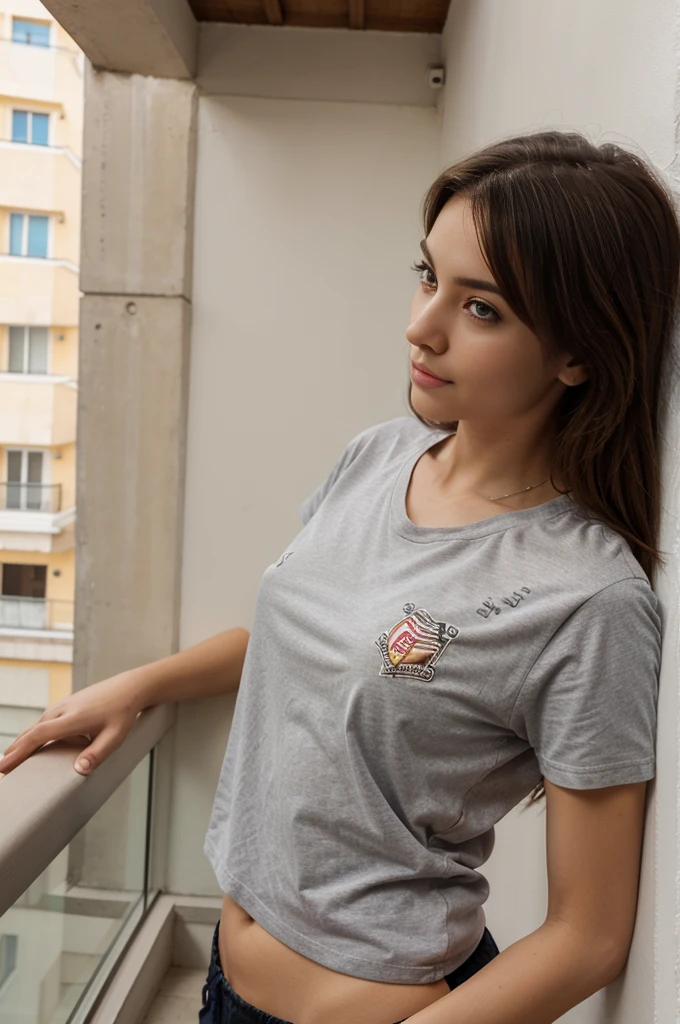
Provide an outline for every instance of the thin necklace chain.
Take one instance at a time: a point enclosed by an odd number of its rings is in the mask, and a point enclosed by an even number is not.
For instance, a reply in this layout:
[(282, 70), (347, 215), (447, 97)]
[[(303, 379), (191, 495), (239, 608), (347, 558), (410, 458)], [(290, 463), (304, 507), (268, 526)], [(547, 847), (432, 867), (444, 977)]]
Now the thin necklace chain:
[(495, 498), (489, 498), (486, 500), (496, 501), (506, 497), (514, 495), (534, 488), (546, 482), (550, 478), (546, 478), (538, 483), (521, 489), (517, 491), (502, 495)]
[[(549, 480), (551, 478), (545, 478), (545, 479), (533, 485), (529, 485), (528, 487), (522, 488), (514, 492), (510, 492), (499, 496), (494, 498), (487, 498), (486, 500), (496, 501), (506, 497), (513, 496), (516, 494), (525, 492), (541, 485)], [(453, 436), (458, 432), (455, 430)]]

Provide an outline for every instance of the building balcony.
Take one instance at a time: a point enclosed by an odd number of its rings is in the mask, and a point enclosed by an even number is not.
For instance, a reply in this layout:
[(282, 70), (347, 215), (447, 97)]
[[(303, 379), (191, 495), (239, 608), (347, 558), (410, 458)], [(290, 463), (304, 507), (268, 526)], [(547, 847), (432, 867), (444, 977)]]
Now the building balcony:
[(80, 204), (80, 160), (68, 151), (58, 147), (4, 141), (0, 143), (0, 155), (3, 171), (0, 181), (0, 206), (17, 210), (35, 210), (59, 214), (64, 211), (77, 216)]
[(65, 550), (74, 546), (75, 505), (62, 509), (61, 485), (4, 482), (0, 482), (0, 550), (23, 550), (48, 552)]
[(77, 388), (68, 378), (54, 377), (48, 375), (0, 373), (0, 444), (6, 446), (31, 447), (48, 447), (76, 442)]
[(16, 483), (0, 480), (0, 551), (62, 551), (74, 546), (74, 527), (76, 519), (76, 507), (61, 509), (61, 483)]
[(19, 632), (24, 635), (26, 631), (43, 633), (48, 632), (55, 632), (61, 635), (73, 632), (74, 602), (66, 600), (0, 595), (0, 636), (5, 636)]
[[(0, 516), (3, 511), (55, 513), (61, 511), (61, 484), (49, 484), (26, 482), (0, 481)], [(0, 519), (0, 530), (2, 528)]]
[(63, 551), (73, 549), (75, 544), (75, 530), (76, 508), (72, 506), (56, 513), (8, 509), (0, 510), (0, 550), (11, 551), (29, 551), (46, 553)]
[(7, 38), (0, 40), (0, 94), (57, 106), (57, 84), (58, 62), (65, 59), (63, 52), (54, 47), (32, 46), (14, 42)]
[(78, 325), (80, 291), (77, 266), (65, 260), (45, 258), (4, 255), (0, 256), (0, 323), (35, 325), (53, 324), (66, 327)]
[[(73, 642), (74, 602), (69, 600), (28, 598), (0, 595), (0, 661), (42, 662), (69, 664), (73, 663)], [(0, 720), (4, 712), (0, 700)], [(0, 736), (4, 732), (0, 724)]]

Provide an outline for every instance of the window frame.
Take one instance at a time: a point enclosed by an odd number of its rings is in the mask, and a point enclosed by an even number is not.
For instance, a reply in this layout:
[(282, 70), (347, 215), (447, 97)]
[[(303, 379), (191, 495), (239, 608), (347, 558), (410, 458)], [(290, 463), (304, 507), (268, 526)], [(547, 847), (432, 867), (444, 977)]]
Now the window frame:
[[(10, 111), (11, 127), (10, 133), (12, 142), (18, 145), (28, 145), (35, 146), (45, 149), (51, 146), (52, 122), (52, 118), (49, 111), (43, 111), (26, 108), (12, 107)], [(47, 141), (44, 143), (36, 143), (33, 138), (34, 134), (33, 130), (34, 120), (35, 116), (47, 118)], [(23, 114), (27, 116), (27, 138), (25, 142), (14, 138), (14, 118), (15, 114)]]
[[(40, 447), (8, 445), (5, 448), (4, 483), (5, 487), (5, 508), (17, 511), (44, 511), (43, 506), (46, 496), (48, 504), (51, 503), (51, 494), (44, 492), (52, 486), (52, 462), (49, 449)], [(30, 455), (40, 455), (40, 481), (29, 481), (29, 463)], [(9, 466), (10, 454), (18, 454), (20, 458), (20, 476), (18, 480), (14, 479), (10, 480)], [(37, 509), (29, 500), (33, 489), (27, 486), (31, 483), (38, 484), (39, 489), (38, 494), (39, 500)], [(10, 505), (9, 500), (10, 486), (18, 487), (19, 500), (17, 504)]]
[[(8, 324), (7, 329), (7, 344), (5, 366), (4, 372), (18, 377), (23, 375), (31, 377), (51, 376), (52, 354), (52, 338), (50, 325)], [(46, 349), (45, 370), (33, 371), (29, 369), (30, 361), (31, 330), (44, 330), (46, 334)], [(17, 370), (10, 369), (12, 331), (23, 331), (22, 370)]]
[[(37, 47), (44, 49), (49, 49), (53, 47), (53, 23), (49, 21), (45, 21), (21, 16), (12, 15), (11, 20), (11, 42), (16, 44)], [(25, 25), (34, 25), (47, 29), (47, 42), (31, 42), (27, 40), (19, 39), (15, 37), (15, 25), (18, 23)]]
[[(9, 211), (8, 226), (7, 246), (6, 250), (8, 255), (22, 258), (45, 259), (51, 259), (53, 236), (53, 228), (52, 224), (53, 218), (50, 214), (46, 214), (30, 213), (25, 211), (13, 209)], [(28, 253), (29, 224), (32, 217), (35, 218), (44, 218), (47, 222), (47, 234), (46, 251), (44, 256), (40, 256)], [(12, 216), (19, 216), (23, 218), (21, 251), (18, 253), (11, 251), (12, 228)]]

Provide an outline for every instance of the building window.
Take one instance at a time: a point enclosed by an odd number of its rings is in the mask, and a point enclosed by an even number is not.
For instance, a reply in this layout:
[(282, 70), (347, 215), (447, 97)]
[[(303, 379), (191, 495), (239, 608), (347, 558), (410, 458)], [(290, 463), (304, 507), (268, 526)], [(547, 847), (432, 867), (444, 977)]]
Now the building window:
[(49, 115), (45, 113), (37, 113), (29, 111), (14, 110), (12, 120), (12, 141), (45, 146), (49, 145)]
[(46, 595), (46, 583), (47, 565), (9, 563), (3, 563), (2, 568), (2, 596), (12, 596), (45, 599)]
[(43, 487), (43, 452), (26, 449), (13, 449), (7, 451), (6, 509), (46, 510), (43, 506), (43, 491), (48, 502), (51, 489)]
[(12, 27), (12, 41), (25, 44), (49, 47), (50, 43), (50, 25), (18, 18), (13, 18)]
[(46, 374), (48, 370), (48, 327), (10, 326), (9, 331), (9, 347), (8, 372)]
[(42, 257), (48, 257), (48, 217), (43, 215), (33, 215), (10, 213), (10, 246), (9, 251), (11, 255)]
[(2, 594), (0, 598), (0, 625), (7, 627), (47, 629), (48, 602), (46, 600), (46, 585), (47, 565), (4, 563), (2, 567)]

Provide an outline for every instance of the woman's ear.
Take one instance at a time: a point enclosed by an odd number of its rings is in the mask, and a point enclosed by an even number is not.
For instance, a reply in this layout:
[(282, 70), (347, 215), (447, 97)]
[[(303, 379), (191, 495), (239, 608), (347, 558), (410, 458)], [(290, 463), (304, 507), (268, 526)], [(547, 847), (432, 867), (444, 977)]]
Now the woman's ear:
[(584, 363), (578, 363), (575, 357), (565, 357), (569, 360), (563, 365), (562, 369), (558, 375), (558, 379), (568, 386), (575, 386), (580, 384), (589, 379), (590, 375)]

